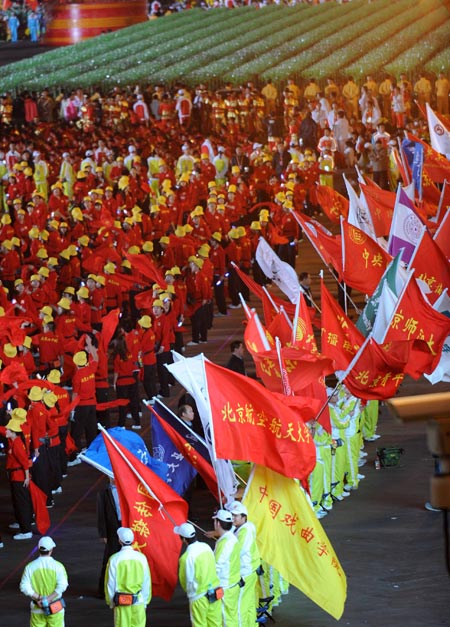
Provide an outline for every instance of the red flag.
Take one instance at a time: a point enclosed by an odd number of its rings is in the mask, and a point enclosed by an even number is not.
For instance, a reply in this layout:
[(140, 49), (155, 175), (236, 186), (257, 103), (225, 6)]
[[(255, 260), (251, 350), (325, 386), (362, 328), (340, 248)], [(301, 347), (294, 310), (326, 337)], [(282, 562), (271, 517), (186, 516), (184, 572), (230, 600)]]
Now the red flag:
[(36, 527), (41, 535), (45, 535), (51, 524), (48, 510), (46, 506), (47, 502), (47, 495), (30, 479), (29, 488), (30, 494), (35, 515)]
[(358, 398), (369, 400), (382, 400), (394, 396), (404, 377), (402, 363), (397, 366), (389, 364), (386, 360), (383, 349), (374, 340), (369, 337), (363, 346), (361, 354), (352, 368), (343, 381), (351, 393)]
[(370, 237), (365, 233), (356, 227), (341, 219), (343, 263), (343, 278), (348, 285), (366, 294), (371, 295), (377, 287), (382, 276), (387, 267), (393, 258)]
[(341, 235), (334, 236), (318, 221), (310, 218), (299, 212), (293, 212), (303, 231), (308, 238), (315, 249), (326, 265), (333, 265), (341, 278), (342, 268)]
[[(450, 207), (448, 207), (446, 212), (434, 236), (434, 240), (441, 250), (445, 256), (447, 260), (450, 259)], [(448, 188), (450, 191), (450, 184)]]
[(346, 220), (348, 216), (349, 204), (349, 200), (329, 186), (317, 185), (316, 190), (318, 203), (332, 222), (339, 223), (341, 214)]
[(132, 268), (137, 270), (143, 275), (159, 285), (162, 289), (166, 289), (167, 287), (164, 277), (160, 270), (153, 261), (143, 254), (131, 254), (124, 252), (125, 257), (130, 261)]
[[(233, 266), (238, 275), (251, 291), (254, 294), (264, 302), (267, 297), (262, 287), (257, 283), (248, 275), (240, 270), (237, 266), (233, 264)], [(295, 310), (295, 306), (288, 301), (275, 296), (276, 295), (271, 294), (271, 297), (277, 307), (279, 309), (282, 305), (289, 316), (293, 316)]]
[(315, 466), (315, 448), (312, 438), (299, 413), (288, 406), (255, 381), (207, 361), (204, 363), (211, 408), (216, 454), (218, 458), (247, 460), (268, 467), (285, 476), (306, 479)]
[(380, 237), (388, 235), (390, 231), (396, 196), (394, 192), (382, 189), (373, 182), (368, 182), (368, 185), (359, 183), (361, 191), (365, 199), (371, 215), (376, 236)]
[(273, 337), (278, 337), (282, 345), (285, 345), (290, 343), (292, 339), (292, 328), (283, 312), (278, 312), (273, 318), (267, 329), (268, 333)]
[(153, 290), (147, 290), (135, 295), (135, 304), (138, 309), (151, 309), (153, 302)]
[(163, 419), (154, 409), (150, 407), (153, 415), (158, 421), (170, 439), (184, 457), (194, 467), (204, 480), (208, 488), (215, 498), (218, 499), (219, 490), (217, 482), (217, 477), (213, 467), (180, 433)]
[(432, 305), (439, 297), (445, 288), (450, 289), (450, 270), (448, 260), (424, 226), (423, 231), (410, 260), (409, 267), (415, 269), (416, 276), (427, 284), (431, 291), (427, 296)]
[(78, 451), (78, 449), (70, 433), (67, 433), (66, 438), (65, 448), (65, 452), (68, 457), (73, 453), (79, 452)]
[(294, 317), (294, 321), (292, 337), (292, 346), (313, 354), (318, 352), (311, 320), (309, 310), (306, 304), (304, 297), (300, 289)]
[(329, 292), (322, 279), (321, 286), (321, 300), (322, 314), (321, 345), (322, 353), (327, 356), (333, 359), (337, 370), (346, 370), (353, 358), (364, 341), (364, 337), (344, 312)]
[(244, 333), (244, 338), (247, 348), (251, 352), (262, 352), (268, 350), (274, 346), (274, 339), (260, 321), (258, 315), (255, 311), (251, 311)]
[(437, 367), (445, 340), (450, 333), (450, 318), (432, 308), (425, 300), (417, 283), (413, 277), (407, 284), (400, 297), (385, 336), (382, 338), (383, 344), (400, 341), (406, 341), (411, 344), (411, 348), (418, 351), (417, 358), (421, 362), (413, 365), (416, 372), (419, 366), (422, 371), (429, 374)]
[(110, 310), (106, 315), (101, 318), (102, 328), (101, 335), (101, 339), (102, 345), (104, 350), (107, 351), (110, 342), (114, 334), (118, 324), (120, 315), (120, 308)]
[(442, 183), (446, 180), (450, 181), (450, 163), (448, 159), (432, 148), (429, 144), (408, 132), (407, 135), (408, 139), (421, 144), (424, 149), (424, 171), (433, 182)]
[(181, 547), (181, 540), (173, 531), (173, 527), (187, 521), (188, 504), (150, 469), (111, 436), (102, 431), (105, 444), (111, 463), (119, 497), (123, 525), (131, 528), (136, 536), (133, 547), (145, 555), (149, 563), (152, 579), (153, 594), (168, 601), (172, 596), (177, 583), (178, 560)]

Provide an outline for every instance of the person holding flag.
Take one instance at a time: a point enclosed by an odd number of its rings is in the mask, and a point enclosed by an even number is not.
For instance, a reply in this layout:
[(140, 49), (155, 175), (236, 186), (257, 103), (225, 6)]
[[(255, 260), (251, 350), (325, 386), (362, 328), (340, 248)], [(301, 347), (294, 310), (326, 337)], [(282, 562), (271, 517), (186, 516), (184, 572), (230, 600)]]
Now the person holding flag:
[(120, 551), (111, 556), (108, 562), (105, 580), (105, 601), (114, 611), (114, 625), (123, 625), (129, 627), (146, 627), (146, 608), (152, 597), (151, 574), (145, 554), (133, 549), (134, 534), (131, 528), (121, 527), (116, 531), (121, 547)]
[(238, 623), (239, 627), (253, 627), (256, 620), (256, 587), (261, 568), (261, 560), (256, 540), (256, 529), (253, 523), (247, 520), (248, 512), (246, 506), (239, 501), (234, 501), (228, 508), (232, 515), (232, 519), (240, 551), (240, 567), (241, 579), (244, 585), (241, 584), (238, 602)]
[(188, 596), (191, 622), (192, 627), (222, 627), (222, 604), (221, 600), (223, 593), (217, 573), (214, 555), (208, 544), (198, 541), (196, 531), (192, 524), (186, 522), (173, 528), (174, 533), (181, 537), (183, 544), (187, 547), (185, 552), (181, 555), (179, 562), (179, 579), (182, 587)]

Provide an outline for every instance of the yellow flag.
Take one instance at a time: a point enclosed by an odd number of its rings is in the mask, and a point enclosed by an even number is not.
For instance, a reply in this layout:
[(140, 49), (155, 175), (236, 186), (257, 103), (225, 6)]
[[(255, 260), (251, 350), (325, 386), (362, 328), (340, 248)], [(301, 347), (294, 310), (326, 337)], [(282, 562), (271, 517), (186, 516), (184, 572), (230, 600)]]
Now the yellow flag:
[(285, 477), (265, 467), (256, 465), (250, 477), (243, 501), (247, 507), (249, 520), (255, 524), (257, 532), (257, 541), (261, 556), (265, 561), (279, 571), (283, 578), (296, 587), (323, 609), (338, 620), (342, 617), (347, 591), (346, 577), (332, 546), (325, 532), (311, 507), (303, 490), (296, 480)]

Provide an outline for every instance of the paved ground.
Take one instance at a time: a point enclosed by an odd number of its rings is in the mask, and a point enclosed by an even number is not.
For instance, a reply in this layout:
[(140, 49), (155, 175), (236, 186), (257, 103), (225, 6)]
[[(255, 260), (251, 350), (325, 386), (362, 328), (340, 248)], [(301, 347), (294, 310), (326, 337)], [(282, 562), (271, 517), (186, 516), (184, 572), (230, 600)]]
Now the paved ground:
[(28, 41), (19, 41), (14, 43), (2, 41), (0, 41), (0, 66), (9, 64), (20, 60), (38, 55), (53, 49), (50, 47), (46, 47), (39, 43), (35, 43)]
[[(433, 462), (426, 445), (424, 424), (404, 425), (394, 421), (383, 408), (379, 425), (380, 441), (367, 445), (368, 463), (362, 470), (366, 477), (351, 497), (338, 504), (322, 522), (348, 577), (348, 598), (341, 624), (357, 627), (396, 627), (403, 624), (413, 627), (438, 627), (450, 625), (450, 603), (449, 578), (445, 568), (441, 513), (430, 513), (422, 507), (429, 497), (429, 479), (433, 471)], [(64, 562), (69, 573), (70, 587), (67, 593), (67, 627), (107, 626), (112, 624), (111, 613), (103, 602), (95, 597), (102, 552), (95, 526), (95, 496), (105, 480), (97, 471), (83, 464), (72, 468), (63, 485), (64, 493), (58, 496), (56, 507), (51, 511), (52, 523), (51, 533), (57, 544), (55, 556)], [(36, 542), (15, 543), (7, 526), (12, 519), (6, 478), (3, 467), (0, 471), (0, 530), (6, 547), (0, 552), (0, 626), (21, 627), (27, 624), (27, 602), (18, 590), (20, 576)], [(278, 625), (286, 627), (326, 627), (336, 624), (334, 620), (292, 587), (290, 593), (274, 614)], [(242, 337), (242, 312), (234, 309), (227, 318), (217, 319), (204, 353), (214, 361), (223, 365), (228, 357), (228, 345), (231, 340)], [(187, 627), (189, 623), (186, 603), (182, 591), (178, 588), (171, 604), (154, 599), (148, 609), (148, 624), (160, 627)], [(405, 452), (398, 467), (375, 470), (374, 461), (377, 444), (403, 446)], [(196, 490), (193, 502), (194, 514), (207, 529), (214, 504), (208, 492)], [(301, 248), (299, 266), (315, 271), (319, 263), (305, 242)], [(402, 393), (411, 394), (430, 391), (431, 387), (424, 381), (406, 381), (402, 387)], [(149, 442), (149, 415), (145, 409), (143, 438)], [(432, 390), (450, 389), (440, 385)], [(169, 404), (176, 404), (176, 393)], [(312, 293), (318, 290), (317, 280)]]

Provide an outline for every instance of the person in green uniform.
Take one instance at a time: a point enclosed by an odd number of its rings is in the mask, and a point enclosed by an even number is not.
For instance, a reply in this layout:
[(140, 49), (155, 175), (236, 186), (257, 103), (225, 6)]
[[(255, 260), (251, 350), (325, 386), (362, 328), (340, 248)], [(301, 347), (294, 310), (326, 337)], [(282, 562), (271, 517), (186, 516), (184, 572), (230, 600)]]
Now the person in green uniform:
[(233, 530), (232, 514), (228, 510), (219, 509), (213, 517), (215, 534), (218, 536), (214, 551), (214, 555), (216, 562), (216, 569), (220, 584), (224, 591), (224, 595), (222, 601), (222, 620), (223, 627), (238, 627), (238, 614), (237, 612), (240, 588), (239, 584), (241, 576), (240, 573), (240, 551), (238, 542)]
[(120, 526), (117, 533), (121, 549), (110, 557), (107, 566), (105, 578), (105, 599), (107, 604), (114, 609), (114, 627), (146, 627), (146, 607), (151, 599), (151, 576), (149, 567), (146, 557), (141, 553), (133, 549), (134, 533), (130, 528)]
[(38, 544), (39, 557), (25, 567), (20, 584), (20, 589), (23, 594), (31, 598), (31, 608), (30, 627), (64, 627), (65, 610), (62, 600), (62, 595), (68, 586), (68, 578), (63, 564), (55, 560), (51, 555), (56, 545), (51, 537), (43, 535)]
[(192, 524), (186, 522), (174, 528), (174, 532), (180, 536), (186, 548), (179, 561), (179, 578), (181, 586), (186, 593), (189, 601), (190, 617), (192, 627), (222, 627), (222, 601), (220, 597), (223, 593), (216, 570), (216, 564), (213, 551), (208, 544), (198, 541), (195, 529)]
[(241, 577), (244, 583), (240, 590), (238, 605), (238, 621), (239, 627), (254, 627), (256, 620), (256, 586), (258, 578), (258, 572), (261, 566), (261, 561), (259, 552), (256, 541), (256, 529), (253, 523), (247, 520), (248, 512), (246, 507), (240, 501), (234, 501), (228, 508), (232, 515), (233, 523), (240, 550), (240, 567)]

